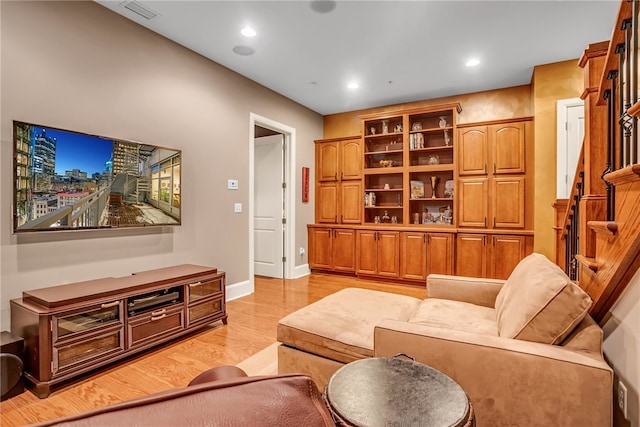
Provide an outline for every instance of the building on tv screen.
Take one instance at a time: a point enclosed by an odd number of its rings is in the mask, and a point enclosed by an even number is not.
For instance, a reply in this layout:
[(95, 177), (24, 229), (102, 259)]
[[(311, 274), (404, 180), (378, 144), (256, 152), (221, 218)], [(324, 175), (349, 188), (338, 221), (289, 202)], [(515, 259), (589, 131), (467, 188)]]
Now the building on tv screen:
[(126, 141), (117, 140), (19, 122), (14, 122), (15, 185), (14, 194), (14, 231), (31, 231), (71, 229), (104, 228), (180, 224), (180, 199), (181, 155), (180, 151)]

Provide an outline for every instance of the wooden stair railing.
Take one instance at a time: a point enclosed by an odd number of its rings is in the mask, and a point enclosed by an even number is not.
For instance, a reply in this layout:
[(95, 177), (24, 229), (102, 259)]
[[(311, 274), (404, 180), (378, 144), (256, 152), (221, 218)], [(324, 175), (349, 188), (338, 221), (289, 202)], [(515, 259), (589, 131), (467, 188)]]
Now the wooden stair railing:
[[(594, 300), (589, 314), (602, 324), (607, 314), (640, 266), (640, 216), (637, 212), (640, 205), (640, 166), (638, 162), (639, 143), (638, 120), (640, 109), (638, 62), (640, 53), (638, 49), (640, 0), (622, 0), (610, 42), (591, 45), (579, 62), (585, 70), (585, 136), (581, 157), (585, 165), (579, 165), (562, 227), (561, 240), (565, 239), (566, 253), (565, 270)], [(599, 169), (601, 180), (594, 176)]]
[(583, 269), (579, 284), (591, 297), (594, 302), (590, 312), (593, 317), (601, 321), (624, 290), (640, 266), (640, 216), (638, 211), (640, 190), (640, 165), (635, 165), (606, 174), (605, 178), (615, 186), (616, 196), (615, 215), (617, 221), (593, 221), (588, 224), (596, 233), (596, 270), (590, 269), (587, 274)]

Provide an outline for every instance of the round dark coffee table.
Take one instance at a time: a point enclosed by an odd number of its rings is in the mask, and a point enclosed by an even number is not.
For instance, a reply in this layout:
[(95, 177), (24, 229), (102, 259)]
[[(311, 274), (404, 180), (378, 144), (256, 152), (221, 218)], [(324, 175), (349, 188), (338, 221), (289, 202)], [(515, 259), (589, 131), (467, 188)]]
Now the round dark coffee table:
[(365, 427), (389, 426), (408, 427), (418, 426), (433, 427), (469, 427), (475, 425), (472, 407), (464, 390), (450, 377), (431, 367), (399, 357), (393, 358), (369, 358), (350, 363), (339, 369), (330, 379), (325, 390), (325, 399), (338, 425)]

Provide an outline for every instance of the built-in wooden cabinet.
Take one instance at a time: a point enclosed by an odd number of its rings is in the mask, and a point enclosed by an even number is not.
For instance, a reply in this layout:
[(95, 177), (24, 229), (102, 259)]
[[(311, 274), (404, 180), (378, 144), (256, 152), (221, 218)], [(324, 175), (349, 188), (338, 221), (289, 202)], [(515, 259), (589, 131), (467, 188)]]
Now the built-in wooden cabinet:
[(531, 133), (531, 121), (527, 120), (463, 127), (458, 129), (459, 148), (458, 153), (458, 226), (474, 228), (496, 228), (525, 229), (526, 191), (526, 142), (528, 133)]
[(362, 187), (362, 141), (358, 136), (327, 140), (316, 140), (316, 222), (332, 224), (342, 223), (349, 224), (361, 224), (363, 194)]
[(225, 298), (225, 273), (214, 268), (194, 265), (181, 265), (142, 272), (120, 278), (107, 278), (40, 289), (25, 291), (22, 298), (11, 300), (11, 328), (13, 334), (24, 338), (25, 346), (24, 374), (27, 384), (38, 397), (43, 398), (49, 395), (52, 386), (189, 332), (218, 320), (227, 321)]
[(400, 234), (398, 231), (376, 230), (356, 230), (356, 273), (363, 275), (371, 275), (389, 278), (398, 278), (400, 274), (399, 268), (400, 262)]
[(428, 274), (453, 274), (453, 263), (454, 259), (453, 254), (454, 247), (453, 234), (449, 233), (439, 233), (427, 232), (410, 231), (401, 233), (401, 250), (400, 254), (401, 266), (401, 278), (407, 280), (416, 280), (424, 283)]
[(461, 276), (478, 277), (488, 277), (506, 280), (520, 260), (532, 252), (533, 236), (498, 234), (464, 233), (458, 233), (456, 243), (456, 274)]
[(351, 229), (322, 227), (313, 227), (309, 229), (309, 264), (310, 268), (315, 269), (330, 270), (342, 272), (355, 272), (355, 230)]
[(453, 103), (421, 108), (361, 115), (361, 136), (316, 141), (316, 225), (342, 224), (337, 229), (351, 229), (355, 243), (354, 251), (344, 250), (345, 266), (337, 262), (335, 231), (328, 231), (314, 225), (309, 227), (310, 268), (424, 284), (427, 275), (432, 273), (501, 278), (507, 277), (518, 262), (532, 251), (533, 167), (533, 123), (530, 117), (475, 123), (458, 124), (458, 115), (462, 110), (460, 104)]

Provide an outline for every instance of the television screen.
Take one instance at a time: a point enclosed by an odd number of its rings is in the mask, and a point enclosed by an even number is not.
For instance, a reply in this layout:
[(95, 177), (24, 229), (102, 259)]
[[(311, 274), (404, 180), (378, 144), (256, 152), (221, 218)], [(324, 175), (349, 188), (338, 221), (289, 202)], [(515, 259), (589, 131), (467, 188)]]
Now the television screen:
[(181, 225), (181, 151), (135, 142), (85, 134), (78, 132), (14, 121), (14, 163), (13, 232), (21, 232)]

